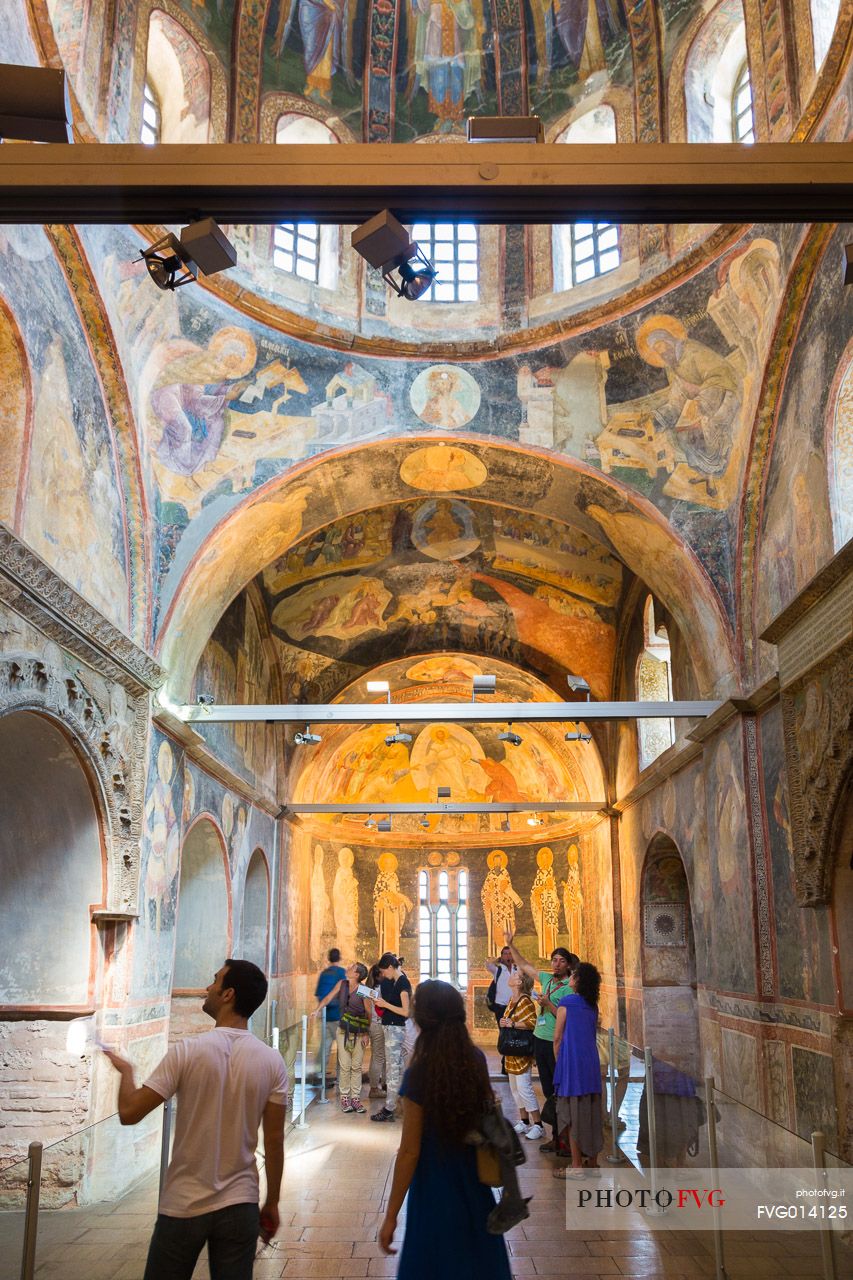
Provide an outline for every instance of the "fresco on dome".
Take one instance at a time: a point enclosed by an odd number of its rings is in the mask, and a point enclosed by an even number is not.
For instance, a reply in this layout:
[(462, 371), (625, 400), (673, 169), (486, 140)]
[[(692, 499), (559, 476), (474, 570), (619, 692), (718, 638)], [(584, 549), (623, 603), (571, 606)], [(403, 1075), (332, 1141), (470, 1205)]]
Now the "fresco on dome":
[(794, 880), (793, 850), (784, 747), (781, 706), (776, 706), (761, 717), (761, 744), (767, 819), (770, 848), (779, 993), (782, 997), (829, 1005), (834, 1004), (835, 996), (832, 968), (832, 948), (828, 906), (802, 907), (797, 903)]
[[(122, 494), (113, 438), (97, 375), (74, 302), (48, 236), (41, 228), (6, 226), (0, 229), (0, 317), (4, 383), (22, 371), (18, 346), (8, 323), (11, 314), (26, 349), (32, 398), (31, 415), (26, 441), (17, 439), (27, 491), (18, 498), (17, 533), (64, 578), (118, 626), (129, 629), (128, 580)], [(13, 392), (5, 391), (2, 403), (11, 397), (8, 412), (19, 414), (22, 406)], [(8, 490), (4, 501), (7, 518), (16, 500)]]
[[(218, 702), (233, 703), (278, 702), (273, 669), (257, 614), (247, 594), (241, 594), (221, 618), (203, 652), (194, 680), (193, 699), (200, 693), (210, 694)], [(273, 798), (276, 793), (276, 728), (262, 723), (247, 722), (232, 724), (198, 724), (197, 729), (220, 759)]]
[(475, 416), (480, 406), (481, 394), (479, 385), (473, 376), (465, 370), (447, 364), (433, 366), (417, 375), (410, 389), (410, 402), (419, 419), (428, 426), (444, 428), (459, 428), (467, 425)]
[(603, 545), (571, 526), (457, 500), (439, 499), (384, 508), (361, 517), (339, 521), (298, 545), (263, 572), (274, 634), (290, 645), (363, 666), (375, 665), (391, 642), (415, 653), (436, 648), (473, 648), (515, 661), (536, 654), (538, 667), (582, 670), (600, 697), (609, 687), (614, 648), (613, 620), (622, 585), (621, 565)]

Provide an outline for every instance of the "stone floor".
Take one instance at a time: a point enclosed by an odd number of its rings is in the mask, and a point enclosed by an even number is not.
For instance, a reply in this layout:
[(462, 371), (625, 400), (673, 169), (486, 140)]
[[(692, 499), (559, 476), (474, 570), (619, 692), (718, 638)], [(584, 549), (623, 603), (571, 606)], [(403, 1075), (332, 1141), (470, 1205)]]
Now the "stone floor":
[[(375, 1236), (390, 1186), (393, 1162), (400, 1133), (400, 1125), (372, 1125), (363, 1117), (341, 1114), (334, 1102), (310, 1107), (307, 1129), (293, 1131), (288, 1139), (279, 1237), (256, 1262), (256, 1280), (395, 1276), (397, 1259), (381, 1255)], [(636, 1277), (714, 1277), (713, 1241), (685, 1233), (635, 1235), (567, 1232), (564, 1227), (565, 1186), (552, 1178), (553, 1162), (532, 1143), (525, 1146), (529, 1159), (519, 1172), (523, 1193), (532, 1196), (531, 1217), (507, 1236), (514, 1277)], [(140, 1280), (155, 1211), (156, 1183), (152, 1178), (117, 1203), (41, 1214), (36, 1276), (66, 1280)], [(725, 1239), (726, 1271), (731, 1280), (822, 1276), (819, 1241), (813, 1234), (730, 1234)], [(20, 1221), (17, 1215), (1, 1216), (0, 1280), (18, 1276)], [(636, 1135), (636, 1107), (639, 1089), (632, 1086), (623, 1110), (629, 1125), (620, 1140), (630, 1155)], [(511, 1114), (505, 1082), (496, 1085)], [(201, 1260), (194, 1277), (208, 1277), (206, 1263)]]

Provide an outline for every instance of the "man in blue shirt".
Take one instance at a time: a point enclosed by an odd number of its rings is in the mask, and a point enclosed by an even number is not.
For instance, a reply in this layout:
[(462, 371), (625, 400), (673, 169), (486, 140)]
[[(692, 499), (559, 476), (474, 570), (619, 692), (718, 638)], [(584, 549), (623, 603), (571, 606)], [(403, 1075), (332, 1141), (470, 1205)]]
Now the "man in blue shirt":
[[(315, 990), (315, 996), (319, 1003), (332, 989), (336, 984), (346, 977), (346, 972), (340, 963), (341, 955), (339, 949), (333, 947), (328, 953), (329, 964), (319, 974)], [(330, 1059), (332, 1046), (336, 1043), (336, 1035), (341, 1013), (339, 1001), (335, 999), (326, 1004), (325, 1041), (326, 1039), (325, 1060), (326, 1076), (330, 1076)]]

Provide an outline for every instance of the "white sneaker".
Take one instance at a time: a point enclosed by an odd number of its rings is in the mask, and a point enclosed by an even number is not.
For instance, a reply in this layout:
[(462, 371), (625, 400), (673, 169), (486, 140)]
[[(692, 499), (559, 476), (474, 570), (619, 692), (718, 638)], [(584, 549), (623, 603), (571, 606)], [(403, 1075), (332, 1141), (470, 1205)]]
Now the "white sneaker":
[(534, 1124), (529, 1128), (525, 1134), (525, 1139), (532, 1141), (541, 1139), (544, 1135), (544, 1128), (539, 1124)]
[(515, 1132), (520, 1135), (526, 1133), (528, 1129), (528, 1123), (524, 1121), (520, 1120), (514, 1126)]

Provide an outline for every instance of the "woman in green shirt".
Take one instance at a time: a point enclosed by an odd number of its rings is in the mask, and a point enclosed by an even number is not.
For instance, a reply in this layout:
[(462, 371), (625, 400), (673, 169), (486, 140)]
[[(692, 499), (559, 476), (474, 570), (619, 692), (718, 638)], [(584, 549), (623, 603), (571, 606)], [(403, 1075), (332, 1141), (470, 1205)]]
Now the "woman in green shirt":
[[(555, 1063), (553, 1041), (557, 1008), (561, 999), (570, 993), (569, 976), (579, 963), (578, 957), (563, 947), (557, 947), (551, 954), (551, 972), (539, 971), (523, 957), (513, 944), (513, 934), (506, 932), (506, 944), (511, 950), (514, 962), (520, 971), (531, 974), (540, 985), (541, 993), (535, 996), (539, 1009), (534, 1032), (534, 1053), (541, 1087), (546, 1101), (553, 1096), (553, 1082)], [(552, 1121), (553, 1137), (539, 1148), (547, 1152), (559, 1152), (559, 1142), (556, 1123)]]

